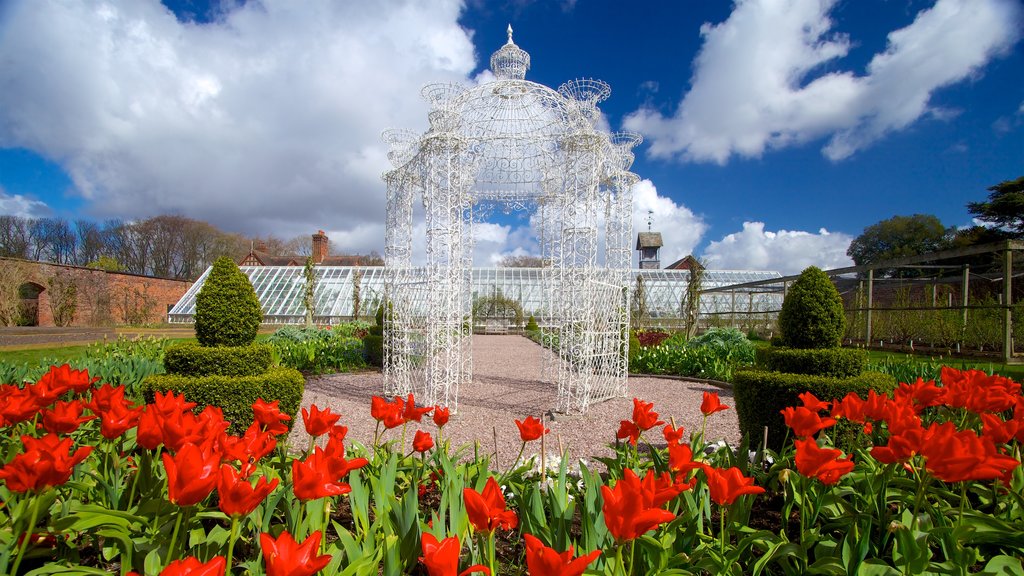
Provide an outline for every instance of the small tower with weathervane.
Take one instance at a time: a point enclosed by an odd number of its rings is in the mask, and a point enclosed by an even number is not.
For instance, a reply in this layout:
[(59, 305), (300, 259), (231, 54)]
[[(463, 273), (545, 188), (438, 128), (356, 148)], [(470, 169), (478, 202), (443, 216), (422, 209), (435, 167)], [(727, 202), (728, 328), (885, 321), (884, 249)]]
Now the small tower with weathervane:
[(653, 211), (648, 210), (648, 215), (647, 222), (648, 232), (639, 232), (637, 240), (636, 249), (639, 253), (639, 269), (660, 269), (660, 257), (659, 252), (663, 244), (661, 233), (651, 231), (653, 224)]

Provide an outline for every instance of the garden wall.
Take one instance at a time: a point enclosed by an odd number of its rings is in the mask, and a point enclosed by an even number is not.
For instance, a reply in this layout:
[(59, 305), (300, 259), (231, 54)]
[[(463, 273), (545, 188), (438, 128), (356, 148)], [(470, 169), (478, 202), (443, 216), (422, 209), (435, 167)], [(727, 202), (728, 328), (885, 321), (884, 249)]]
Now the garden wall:
[(192, 282), (100, 270), (75, 266), (60, 265), (9, 258), (0, 258), (0, 301), (0, 307), (9, 307), (13, 298), (21, 301), (13, 304), (20, 309), (20, 322), (0, 322), (9, 325), (17, 323), (42, 326), (101, 326), (125, 324), (134, 325), (165, 322), (167, 312), (187, 291)]

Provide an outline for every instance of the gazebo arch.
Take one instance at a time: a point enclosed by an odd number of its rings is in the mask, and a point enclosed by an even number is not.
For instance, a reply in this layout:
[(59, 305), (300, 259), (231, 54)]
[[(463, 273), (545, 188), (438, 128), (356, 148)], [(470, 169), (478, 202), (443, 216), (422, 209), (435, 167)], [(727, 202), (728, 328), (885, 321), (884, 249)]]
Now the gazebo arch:
[[(639, 178), (629, 171), (640, 136), (632, 133), (610, 134), (599, 128), (600, 113), (597, 104), (608, 97), (611, 89), (602, 81), (587, 79), (568, 81), (556, 90), (524, 79), (531, 57), (513, 42), (510, 25), (507, 43), (490, 57), (494, 81), (472, 87), (455, 84), (430, 84), (421, 93), (431, 106), (427, 133), (393, 129), (383, 133), (394, 169), (383, 175), (388, 187), (385, 262), (389, 274), (385, 334), (384, 390), (386, 394), (416, 393), (423, 403), (457, 407), (458, 387), (472, 379), (470, 278), (474, 221), (491, 210), (533, 209), (544, 268), (537, 270), (545, 282), (547, 303), (538, 321), (557, 335), (558, 349), (544, 369), (545, 377), (558, 389), (558, 412), (584, 412), (590, 403), (625, 394), (628, 315), (632, 188)], [(412, 266), (413, 201), (422, 197), (426, 228), (426, 266)]]

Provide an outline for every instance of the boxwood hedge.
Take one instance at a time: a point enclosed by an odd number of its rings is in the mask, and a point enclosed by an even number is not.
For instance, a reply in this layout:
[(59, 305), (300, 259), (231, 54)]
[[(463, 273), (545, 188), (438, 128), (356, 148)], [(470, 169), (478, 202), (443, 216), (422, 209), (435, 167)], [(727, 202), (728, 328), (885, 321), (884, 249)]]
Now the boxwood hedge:
[(764, 426), (768, 428), (768, 446), (777, 450), (781, 448), (788, 432), (781, 411), (787, 407), (800, 405), (799, 394), (809, 391), (822, 401), (831, 401), (840, 399), (853, 392), (865, 397), (870, 389), (878, 393), (891, 394), (896, 388), (895, 377), (876, 372), (865, 372), (859, 375), (846, 378), (772, 372), (757, 370), (740, 370), (733, 375), (733, 385), (738, 419), (741, 433), (748, 436), (752, 445), (762, 442)]
[(783, 348), (773, 346), (756, 349), (756, 366), (763, 370), (797, 374), (829, 376), (837, 378), (846, 378), (860, 374), (864, 369), (867, 359), (867, 354), (864, 350), (839, 348), (807, 349)]
[(252, 405), (258, 398), (268, 402), (280, 400), (279, 409), (293, 418), (288, 425), (294, 424), (304, 390), (304, 378), (300, 372), (292, 368), (274, 367), (262, 374), (253, 376), (234, 376), (212, 375), (200, 377), (170, 374), (152, 376), (143, 381), (142, 389), (144, 398), (147, 403), (153, 402), (155, 394), (170, 391), (184, 395), (188, 401), (197, 403), (195, 410), (200, 411), (208, 405), (219, 406), (223, 411), (225, 418), (232, 423), (230, 432), (241, 435), (254, 419)]
[(205, 347), (193, 342), (185, 342), (169, 346), (165, 351), (164, 366), (167, 373), (189, 376), (254, 376), (264, 373), (271, 365), (273, 358), (271, 345), (256, 343), (244, 346)]

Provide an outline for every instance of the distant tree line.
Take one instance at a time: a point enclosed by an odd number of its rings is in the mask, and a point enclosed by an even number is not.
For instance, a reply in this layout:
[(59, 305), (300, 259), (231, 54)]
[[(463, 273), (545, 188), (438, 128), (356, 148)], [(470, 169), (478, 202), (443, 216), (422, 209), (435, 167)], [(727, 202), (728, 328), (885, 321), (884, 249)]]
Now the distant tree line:
[(132, 222), (116, 219), (99, 222), (83, 219), (71, 221), (58, 217), (32, 218), (10, 215), (0, 215), (0, 256), (67, 265), (83, 266), (173, 279), (194, 280), (221, 255), (237, 259), (254, 246), (272, 255), (309, 255), (311, 251), (311, 236), (303, 235), (287, 240), (272, 235), (249, 238), (239, 234), (225, 232), (206, 222), (178, 215), (162, 215)]
[[(897, 215), (867, 227), (862, 234), (853, 240), (847, 252), (856, 265), (864, 265), (953, 248), (961, 248), (1003, 240), (1024, 238), (1024, 176), (989, 187), (988, 200), (967, 203), (968, 212), (978, 221), (984, 224), (965, 228), (946, 227), (936, 216), (927, 214)], [(919, 273), (913, 270), (886, 270), (876, 270), (876, 275), (914, 275)], [(972, 260), (965, 257), (964, 262)]]

